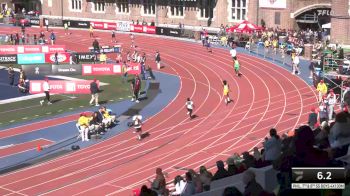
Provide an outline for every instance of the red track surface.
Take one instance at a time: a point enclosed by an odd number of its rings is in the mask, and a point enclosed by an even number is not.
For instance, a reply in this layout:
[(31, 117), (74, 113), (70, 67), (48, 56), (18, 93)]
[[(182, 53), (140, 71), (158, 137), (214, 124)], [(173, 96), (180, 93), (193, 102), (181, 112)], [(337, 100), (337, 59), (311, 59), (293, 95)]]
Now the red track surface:
[(49, 140), (40, 138), (40, 139), (35, 140), (28, 142), (23, 143), (15, 145), (12, 146), (4, 149), (0, 149), (0, 158), (1, 158), (19, 153), (37, 148), (38, 144), (39, 145), (42, 147), (47, 145), (51, 145), (53, 142)]
[[(237, 55), (242, 65), (243, 78), (234, 77), (231, 58), (226, 50), (214, 49), (212, 54), (207, 52), (201, 45), (183, 42), (136, 35), (136, 43), (147, 53), (153, 55), (156, 49), (160, 51), (162, 59), (166, 66), (162, 71), (180, 76), (181, 82), (180, 90), (176, 98), (164, 109), (159, 113), (145, 122), (144, 127), (151, 135), (146, 139), (140, 142), (136, 141), (135, 135), (128, 131), (103, 142), (69, 155), (29, 168), (8, 174), (0, 177), (0, 195), (123, 195), (131, 195), (131, 190), (143, 184), (147, 184), (146, 180), (154, 177), (155, 167), (160, 167), (169, 174), (169, 181), (173, 179), (175, 175), (185, 173), (177, 167), (198, 169), (200, 165), (213, 166), (217, 160), (226, 160), (227, 156), (237, 152), (242, 152), (251, 149), (255, 146), (259, 146), (271, 127), (276, 127), (280, 133), (293, 129), (301, 123), (305, 122), (310, 106), (315, 104), (316, 99), (313, 89), (296, 76), (292, 76), (288, 71), (273, 64), (254, 57), (242, 54)], [(86, 31), (74, 31), (72, 35), (64, 38), (58, 37), (58, 44), (66, 44), (69, 49), (80, 51), (86, 51), (91, 42)], [(232, 91), (231, 96), (235, 102), (226, 106), (223, 100), (221, 83), (223, 79), (228, 80)], [(196, 106), (194, 113), (199, 116), (191, 122), (188, 118), (184, 105), (186, 97), (192, 97)], [(110, 43), (110, 33), (98, 33), (101, 42)], [(117, 39), (129, 46), (129, 40), (128, 35), (118, 35)], [(153, 58), (148, 57), (148, 62), (153, 62)], [(64, 31), (58, 30), (60, 36)]]

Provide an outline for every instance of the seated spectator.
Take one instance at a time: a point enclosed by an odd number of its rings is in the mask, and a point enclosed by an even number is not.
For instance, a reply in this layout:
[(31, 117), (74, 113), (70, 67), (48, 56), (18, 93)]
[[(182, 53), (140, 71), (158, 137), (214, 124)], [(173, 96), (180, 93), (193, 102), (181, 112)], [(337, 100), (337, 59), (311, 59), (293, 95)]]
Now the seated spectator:
[(19, 79), (18, 86), (19, 92), (23, 93), (27, 93), (29, 89), (28, 88), (28, 87), (25, 82), (24, 79)]
[(158, 196), (158, 194), (154, 191), (150, 189), (145, 185), (144, 185), (141, 187), (140, 194), (139, 196)]
[(177, 176), (176, 176), (174, 180), (175, 190), (171, 195), (174, 196), (180, 196), (183, 192), (186, 184), (182, 177), (179, 175)]
[(245, 189), (243, 195), (246, 196), (259, 196), (263, 194), (264, 192), (263, 188), (262, 187), (259, 183), (257, 183), (255, 179), (255, 175), (253, 171), (248, 170), (244, 172), (243, 177), (243, 184), (245, 184)]
[(211, 172), (207, 171), (206, 167), (205, 166), (201, 166), (199, 170), (199, 178), (202, 184), (203, 188), (204, 191), (208, 191), (210, 190), (210, 186), (211, 180), (213, 176)]
[(235, 175), (237, 172), (237, 167), (235, 165), (235, 161), (233, 157), (229, 157), (226, 162), (227, 164), (227, 169), (229, 176)]
[(310, 127), (308, 126), (301, 126), (300, 128), (296, 130), (294, 140), (294, 147), (295, 151), (294, 154), (293, 163), (295, 167), (301, 166), (302, 167), (323, 167), (327, 166), (329, 162), (328, 153), (325, 151), (314, 148), (313, 145), (315, 140), (314, 139), (313, 133)]
[(330, 132), (330, 128), (327, 122), (325, 121), (323, 122), (322, 122), (321, 126), (315, 130), (314, 131), (315, 140), (315, 144), (314, 145), (321, 149), (325, 149), (330, 148), (330, 146), (328, 138)]
[(337, 148), (346, 145), (350, 144), (350, 119), (349, 114), (348, 114), (344, 112), (341, 112), (337, 114), (335, 119), (335, 123), (331, 129), (330, 128), (329, 140), (330, 146), (333, 148)]
[(258, 148), (256, 147), (254, 147), (253, 151), (253, 155), (255, 163), (255, 167), (259, 168), (265, 166), (264, 163), (263, 158), (262, 160), (262, 156)]
[(218, 180), (229, 176), (229, 175), (228, 171), (224, 168), (224, 162), (220, 160), (221, 161), (217, 161), (216, 163), (217, 167), (217, 170), (212, 179), (212, 181)]
[(151, 189), (157, 193), (158, 195), (162, 195), (166, 194), (167, 191), (166, 186), (166, 181), (163, 173), (161, 168), (157, 168), (156, 171), (156, 178), (152, 181), (154, 182), (150, 181), (152, 183), (151, 185)]
[(79, 120), (78, 118), (78, 123), (81, 135), (82, 141), (89, 141), (90, 122), (89, 124), (89, 122), (90, 120), (85, 113), (81, 113), (80, 116)]
[(281, 154), (281, 141), (277, 133), (276, 129), (272, 128), (271, 130), (270, 128), (270, 138), (265, 137), (265, 142), (263, 143), (265, 151), (264, 154), (264, 160), (268, 162), (271, 162), (277, 159)]
[(242, 163), (245, 164), (246, 168), (255, 167), (255, 161), (253, 156), (248, 153), (250, 152), (243, 152), (243, 159)]
[(180, 195), (183, 196), (188, 196), (195, 195), (196, 193), (196, 188), (194, 183), (192, 179), (192, 176), (190, 172), (186, 172), (185, 176), (186, 180), (186, 184), (182, 194)]
[(192, 177), (192, 181), (194, 182), (196, 190), (196, 193), (201, 193), (202, 191), (202, 184), (198, 174), (192, 169), (189, 169), (188, 172), (191, 173)]
[(99, 134), (103, 135), (104, 133), (103, 125), (101, 120), (100, 120), (98, 116), (98, 112), (94, 112), (91, 118), (90, 122), (90, 126), (92, 126), (96, 132), (98, 134)]
[(227, 187), (225, 188), (222, 196), (243, 196), (243, 195), (236, 187), (232, 186), (233, 187)]

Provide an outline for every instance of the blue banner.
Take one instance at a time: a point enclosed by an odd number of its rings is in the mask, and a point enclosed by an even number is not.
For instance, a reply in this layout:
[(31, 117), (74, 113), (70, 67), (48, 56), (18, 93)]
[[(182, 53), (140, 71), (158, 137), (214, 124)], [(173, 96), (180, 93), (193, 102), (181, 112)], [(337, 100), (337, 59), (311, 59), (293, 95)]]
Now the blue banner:
[(33, 54), (18, 54), (18, 64), (41, 64), (45, 63), (45, 54), (43, 53), (35, 53)]

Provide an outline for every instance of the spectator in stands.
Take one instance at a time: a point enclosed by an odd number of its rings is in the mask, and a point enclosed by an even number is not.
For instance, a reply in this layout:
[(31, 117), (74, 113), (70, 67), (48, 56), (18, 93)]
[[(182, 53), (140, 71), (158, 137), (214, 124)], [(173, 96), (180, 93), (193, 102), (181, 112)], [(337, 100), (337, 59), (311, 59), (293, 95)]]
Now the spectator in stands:
[(82, 141), (89, 141), (89, 136), (88, 136), (90, 128), (90, 126), (89, 119), (85, 113), (81, 113), (80, 116), (79, 120), (78, 118), (78, 123), (81, 135)]
[(316, 110), (313, 106), (311, 109), (311, 113), (309, 114), (308, 121), (308, 125), (309, 125), (311, 129), (315, 129), (316, 127), (317, 121), (318, 123), (317, 116), (318, 116), (316, 112)]
[(245, 189), (243, 195), (246, 196), (260, 196), (264, 191), (262, 187), (259, 183), (257, 183), (255, 179), (255, 175), (253, 171), (248, 170), (244, 172), (243, 177), (243, 182), (245, 185)]
[(327, 152), (325, 151), (314, 148), (315, 139), (314, 138), (313, 132), (309, 126), (301, 126), (300, 128), (296, 130), (294, 138), (294, 147), (295, 151), (294, 155), (293, 166), (298, 167), (298, 166), (305, 167), (323, 167), (328, 166), (329, 160), (328, 156), (329, 156)]
[(264, 156), (264, 160), (268, 162), (271, 162), (277, 159), (281, 154), (281, 141), (277, 133), (276, 129), (272, 128), (271, 130), (270, 128), (270, 138), (265, 137), (264, 148), (265, 149)]
[(202, 191), (202, 184), (198, 174), (192, 169), (189, 169), (188, 172), (191, 173), (192, 177), (192, 181), (193, 181), (195, 185), (196, 193), (201, 193)]
[(324, 122), (324, 121), (328, 122), (328, 116), (329, 118), (328, 112), (328, 108), (326, 96), (323, 96), (323, 98), (321, 100), (319, 108), (319, 113), (320, 123)]
[(321, 80), (320, 81), (317, 86), (317, 90), (319, 94), (319, 100), (317, 101), (321, 102), (324, 95), (326, 95), (326, 94), (328, 90), (327, 85), (323, 82), (325, 81)]
[(344, 112), (341, 112), (337, 114), (335, 119), (335, 123), (331, 129), (330, 130), (329, 138), (330, 146), (333, 148), (337, 148), (346, 145), (350, 144), (350, 118), (348, 113)]
[(222, 196), (243, 196), (243, 195), (236, 187), (232, 186), (233, 187), (227, 187), (225, 188)]
[(259, 168), (264, 166), (264, 162), (263, 161), (262, 156), (258, 148), (256, 147), (254, 147), (253, 151), (253, 155), (255, 163), (255, 167)]
[(141, 187), (140, 194), (139, 196), (158, 196), (158, 194), (154, 191), (150, 189), (145, 185), (144, 185)]
[(12, 66), (9, 66), (8, 71), (9, 85), (13, 86), (14, 84), (15, 71), (14, 70)]
[(218, 180), (229, 176), (229, 175), (228, 171), (224, 168), (224, 162), (220, 160), (221, 161), (217, 161), (216, 163), (217, 167), (217, 170), (212, 179), (212, 181)]
[(194, 183), (192, 179), (192, 176), (190, 172), (186, 172), (185, 176), (186, 180), (186, 184), (184, 189), (181, 195), (182, 196), (188, 196), (195, 195), (196, 193), (196, 188)]
[(328, 138), (330, 132), (330, 128), (327, 122), (325, 121), (323, 122), (322, 122), (321, 126), (315, 130), (314, 131), (315, 141), (314, 145), (321, 149), (326, 149), (330, 147), (329, 141)]
[(181, 196), (182, 192), (183, 193), (186, 183), (180, 175), (179, 175), (177, 176), (176, 176), (174, 180), (175, 190), (171, 195), (174, 196)]
[(235, 165), (235, 161), (233, 157), (229, 157), (226, 161), (227, 165), (227, 169), (229, 176), (235, 175), (237, 172), (237, 167)]
[(242, 155), (243, 155), (243, 159), (242, 163), (247, 167), (245, 168), (255, 167), (255, 160), (253, 156), (248, 153), (250, 152), (243, 152)]
[(205, 166), (201, 166), (199, 169), (199, 178), (201, 182), (203, 187), (203, 191), (208, 191), (210, 190), (210, 186), (211, 180), (213, 176), (212, 173), (207, 170)]
[(99, 106), (98, 99), (99, 95), (98, 93), (100, 92), (99, 88), (97, 84), (97, 80), (98, 79), (94, 78), (93, 82), (90, 83), (90, 88), (91, 96), (90, 105), (93, 105), (94, 100), (95, 102), (95, 106)]
[(149, 182), (151, 182), (151, 189), (156, 192), (157, 192), (158, 195), (163, 195), (167, 193), (166, 186), (166, 181), (163, 173), (161, 168), (157, 168), (156, 171), (156, 176), (154, 180)]

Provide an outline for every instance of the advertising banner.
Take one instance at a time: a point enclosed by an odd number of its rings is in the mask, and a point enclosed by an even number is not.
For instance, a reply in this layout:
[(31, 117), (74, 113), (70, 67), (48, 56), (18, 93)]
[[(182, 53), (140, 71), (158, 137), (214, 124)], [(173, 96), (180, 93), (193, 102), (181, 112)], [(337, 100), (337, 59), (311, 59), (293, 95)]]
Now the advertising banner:
[(115, 30), (117, 29), (117, 25), (116, 23), (108, 22), (90, 22), (90, 23), (94, 28), (95, 29), (110, 30)]
[(131, 32), (142, 33), (152, 34), (156, 34), (156, 27), (154, 26), (149, 26), (137, 25), (131, 24), (130, 26), (130, 30)]
[(10, 55), (11, 54), (7, 55), (0, 55), (0, 64), (17, 64), (17, 55), (13, 54), (15, 55)]
[(141, 74), (141, 67), (140, 63), (129, 63), (127, 69), (128, 74), (137, 75)]
[(23, 65), (21, 66), (23, 71), (27, 74), (25, 75), (38, 75), (42, 76), (47, 75), (51, 75), (52, 73), (52, 67), (51, 65), (43, 64), (37, 64), (33, 65)]
[(169, 36), (178, 37), (182, 36), (181, 35), (181, 30), (179, 29), (175, 29), (169, 28)]
[(41, 51), (41, 46), (39, 45), (21, 45), (17, 46), (17, 53), (20, 54), (36, 53), (41, 53), (42, 49)]
[(0, 54), (17, 54), (17, 46), (11, 45), (0, 45)]
[(259, 0), (259, 7), (264, 8), (286, 8), (287, 3), (285, 2), (288, 0)]
[(52, 45), (54, 46), (48, 45), (42, 45), (44, 46), (38, 45), (0, 45), (0, 54), (21, 54), (40, 53), (44, 53), (61, 52), (65, 52), (66, 49), (64, 45)]
[[(100, 50), (100, 51), (97, 52), (99, 53), (114, 53), (115, 51), (115, 49), (108, 46), (102, 46)], [(95, 51), (93, 47), (89, 47), (89, 49), (93, 54)]]
[(65, 64), (55, 65), (56, 64), (52, 65), (52, 74), (55, 75), (82, 75), (82, 66), (78, 64)]
[(114, 75), (121, 74), (121, 65), (115, 64), (82, 64), (82, 74), (83, 76), (90, 75)]
[[(58, 53), (57, 58), (58, 58), (58, 62), (61, 63), (69, 63), (70, 61), (70, 53)], [(46, 53), (45, 56), (45, 63), (54, 63), (55, 61), (55, 53)]]
[[(50, 93), (53, 94), (90, 94), (90, 84), (92, 81), (85, 80), (77, 81), (54, 80), (53, 80), (49, 80), (48, 82), (50, 87)], [(35, 94), (44, 93), (43, 88), (43, 86), (44, 80), (31, 80), (29, 85), (30, 89), (29, 91), (31, 94)], [(98, 86), (99, 85), (99, 81), (97, 81)]]
[(45, 63), (45, 54), (43, 53), (35, 53), (33, 54), (18, 54), (17, 58), (18, 60), (18, 64), (41, 64)]
[(156, 27), (154, 26), (143, 26), (143, 32), (149, 34), (156, 34)]
[(41, 49), (42, 54), (43, 53), (52, 53), (59, 52), (63, 53), (61, 52), (66, 52), (66, 48), (65, 45), (45, 45), (41, 46), (42, 51)]
[(117, 24), (117, 29), (118, 31), (122, 31), (129, 32), (130, 30), (130, 22), (121, 21), (123, 22), (119, 22), (115, 23)]
[(89, 28), (90, 26), (90, 22), (88, 21), (83, 21), (67, 20), (63, 20), (63, 24), (66, 23), (67, 23), (69, 27), (78, 28)]
[(29, 20), (31, 25), (35, 26), (39, 26), (40, 25), (40, 21), (39, 17), (36, 17), (32, 16), (32, 18), (31, 16)]
[(95, 57), (95, 54), (93, 53), (76, 53), (76, 58), (77, 58), (79, 62), (93, 62)]
[(156, 27), (156, 34), (159, 35), (164, 35), (169, 36), (169, 30), (170, 32), (169, 28), (163, 27)]

